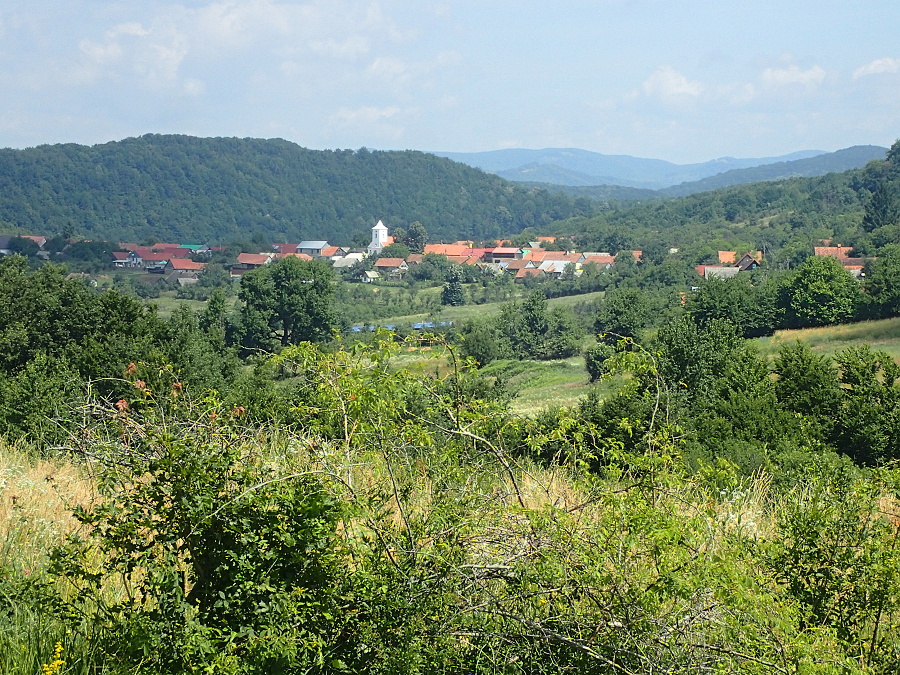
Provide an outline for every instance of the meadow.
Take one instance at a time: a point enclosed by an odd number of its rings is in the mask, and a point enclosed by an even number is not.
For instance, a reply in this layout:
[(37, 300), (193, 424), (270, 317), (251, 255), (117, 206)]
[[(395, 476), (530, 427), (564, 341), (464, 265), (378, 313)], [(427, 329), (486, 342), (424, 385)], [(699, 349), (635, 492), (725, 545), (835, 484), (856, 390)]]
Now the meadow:
[(756, 343), (761, 353), (770, 356), (775, 354), (781, 345), (797, 341), (801, 341), (809, 345), (814, 351), (826, 355), (832, 355), (839, 350), (868, 343), (873, 349), (886, 352), (896, 361), (900, 362), (900, 318), (896, 317), (887, 319), (840, 325), (790, 330), (778, 330), (773, 336), (757, 339)]

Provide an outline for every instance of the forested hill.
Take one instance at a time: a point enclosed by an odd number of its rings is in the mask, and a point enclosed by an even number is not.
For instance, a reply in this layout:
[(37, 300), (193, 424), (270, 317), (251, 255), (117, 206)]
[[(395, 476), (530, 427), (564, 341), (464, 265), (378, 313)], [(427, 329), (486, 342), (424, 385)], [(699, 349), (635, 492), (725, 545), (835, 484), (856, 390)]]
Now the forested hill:
[(323, 239), (341, 245), (368, 238), (371, 226), (380, 218), (391, 228), (421, 221), (432, 239), (491, 238), (578, 214), (574, 200), (569, 196), (515, 186), (500, 178), (450, 160), (415, 151), (391, 152), (361, 150), (314, 151), (280, 139), (199, 138), (179, 135), (148, 135), (99, 145), (47, 145), (22, 150), (0, 149), (0, 231), (50, 235), (64, 232), (91, 238), (131, 241), (149, 239), (214, 243), (255, 234), (265, 241)]
[(659, 193), (666, 196), (681, 196), (703, 192), (729, 186), (798, 177), (814, 177), (863, 167), (870, 161), (884, 159), (887, 149), (879, 146), (864, 145), (855, 146), (834, 152), (796, 160), (771, 163), (758, 166), (731, 170), (695, 181), (685, 183), (660, 190)]

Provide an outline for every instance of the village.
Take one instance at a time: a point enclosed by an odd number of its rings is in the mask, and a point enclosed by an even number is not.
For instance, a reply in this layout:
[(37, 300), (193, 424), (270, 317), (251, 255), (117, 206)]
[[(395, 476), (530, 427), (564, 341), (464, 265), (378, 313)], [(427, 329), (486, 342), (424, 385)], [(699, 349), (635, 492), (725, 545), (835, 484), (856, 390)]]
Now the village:
[[(239, 252), (221, 263), (233, 279), (238, 279), (247, 272), (286, 257), (323, 261), (338, 271), (350, 272), (343, 278), (363, 283), (374, 283), (402, 280), (411, 267), (422, 263), (428, 255), (444, 256), (449, 262), (465, 266), (474, 266), (484, 273), (510, 276), (517, 284), (529, 279), (561, 279), (567, 274), (572, 278), (578, 278), (590, 264), (603, 271), (613, 268), (619, 255), (629, 255), (639, 264), (644, 253), (639, 250), (612, 252), (584, 252), (575, 250), (570, 239), (550, 236), (539, 236), (526, 246), (514, 246), (508, 241), (495, 242), (493, 247), (475, 247), (472, 241), (426, 244), (421, 252), (398, 258), (381, 254), (395, 242), (386, 225), (380, 220), (372, 227), (370, 244), (363, 249), (333, 245), (324, 240), (309, 240), (296, 243), (275, 243), (266, 252)], [(107, 262), (109, 268), (141, 273), (145, 279), (162, 281), (182, 287), (196, 283), (201, 273), (213, 257), (227, 255), (225, 246), (212, 247), (193, 243), (156, 243), (149, 246), (119, 241), (117, 250), (110, 252)], [(701, 279), (727, 279), (758, 268), (763, 264), (763, 253), (759, 251), (744, 252), (719, 250), (715, 259), (694, 268)], [(834, 258), (855, 277), (861, 277), (867, 259), (851, 256), (852, 249), (825, 241), (813, 248), (813, 256)], [(17, 251), (9, 246), (14, 238), (29, 240), (36, 246), (36, 257), (46, 260), (54, 259), (44, 248), (49, 239), (41, 235), (0, 236), (0, 257)], [(669, 254), (677, 254), (679, 249), (670, 249)]]

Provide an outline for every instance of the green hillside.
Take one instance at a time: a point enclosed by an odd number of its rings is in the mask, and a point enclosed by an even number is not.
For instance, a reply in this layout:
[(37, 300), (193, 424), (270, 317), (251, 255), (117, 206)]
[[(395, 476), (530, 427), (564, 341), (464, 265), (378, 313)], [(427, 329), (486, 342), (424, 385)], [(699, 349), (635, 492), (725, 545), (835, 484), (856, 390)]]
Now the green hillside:
[(537, 189), (524, 189), (476, 169), (417, 151), (389, 152), (362, 150), (314, 151), (280, 140), (148, 135), (100, 145), (50, 145), (22, 150), (0, 149), (0, 231), (42, 234), (69, 233), (96, 239), (201, 241), (212, 242), (255, 235), (263, 241), (325, 239), (338, 244), (352, 244), (354, 237), (365, 236), (378, 218), (392, 228), (422, 221), (432, 239), (494, 238), (576, 214), (573, 199)]
[(796, 160), (776, 162), (753, 167), (734, 169), (698, 180), (666, 188), (658, 192), (668, 196), (682, 196), (716, 189), (728, 186), (798, 177), (807, 177), (820, 176), (829, 173), (849, 171), (863, 166), (870, 161), (884, 159), (886, 148), (878, 146), (867, 145), (855, 146), (834, 152)]

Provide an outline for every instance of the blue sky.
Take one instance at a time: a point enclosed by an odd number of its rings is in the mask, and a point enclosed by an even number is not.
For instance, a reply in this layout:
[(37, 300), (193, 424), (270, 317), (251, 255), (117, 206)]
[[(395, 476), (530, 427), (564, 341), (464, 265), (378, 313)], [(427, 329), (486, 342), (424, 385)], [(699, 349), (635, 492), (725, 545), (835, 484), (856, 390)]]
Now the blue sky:
[(358, 148), (479, 151), (507, 148), (575, 147), (610, 154), (627, 154), (686, 163), (728, 156), (761, 158), (806, 149), (834, 150), (858, 144), (891, 145), (900, 135), (900, 1), (879, 0), (857, 3), (844, 0), (682, 0), (452, 0), (370, 0), (242, 0), (169, 2), (164, 0), (4, 0), (0, 5), (0, 147), (24, 147), (58, 142), (97, 143), (148, 133), (181, 133), (202, 136), (281, 137), (310, 148)]

